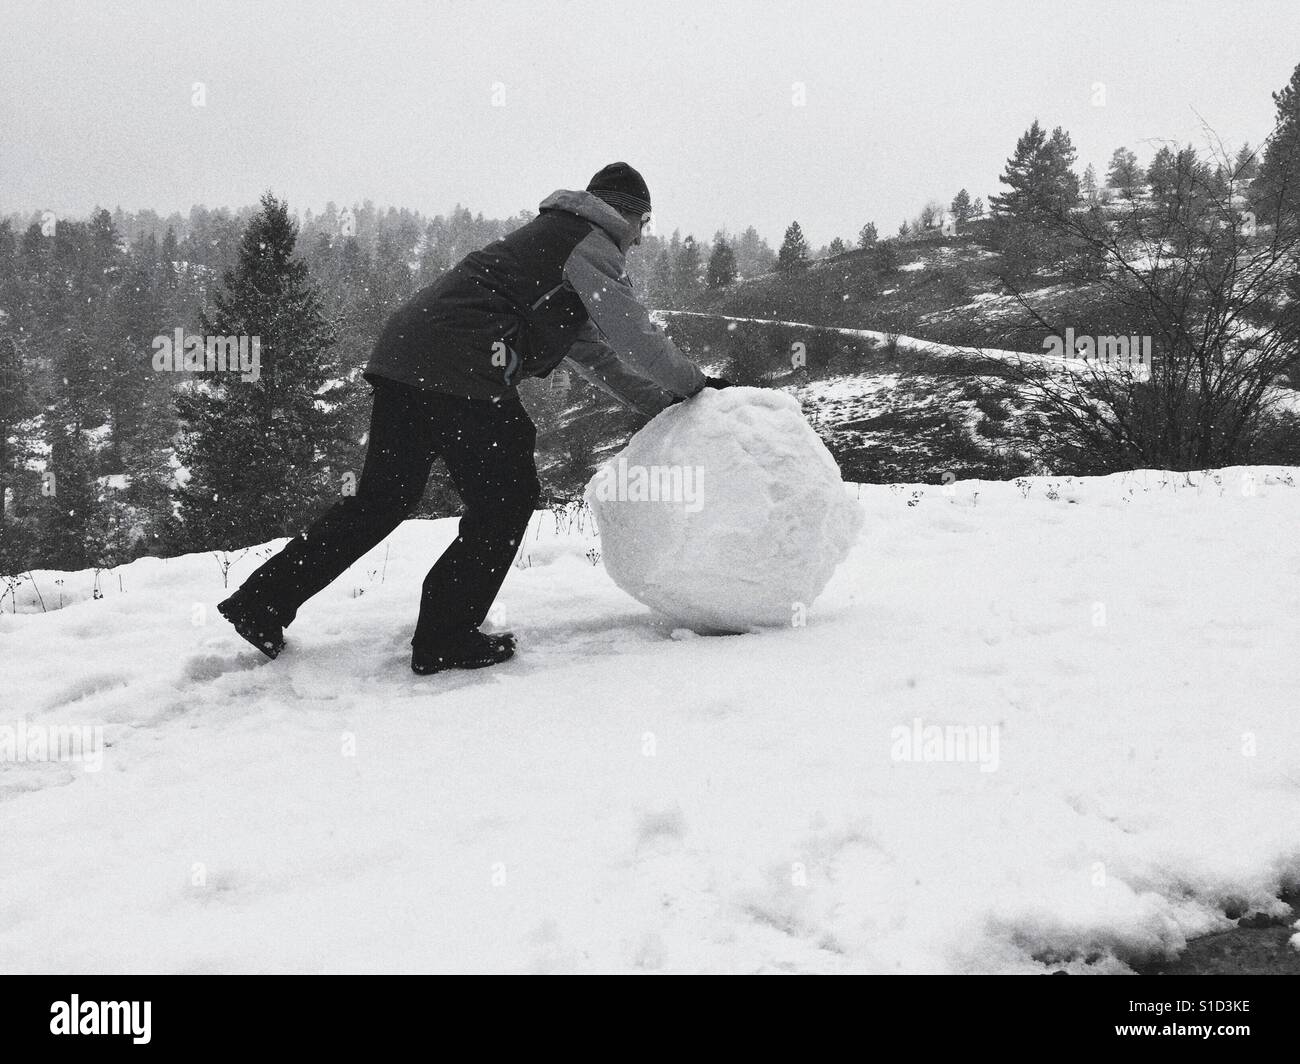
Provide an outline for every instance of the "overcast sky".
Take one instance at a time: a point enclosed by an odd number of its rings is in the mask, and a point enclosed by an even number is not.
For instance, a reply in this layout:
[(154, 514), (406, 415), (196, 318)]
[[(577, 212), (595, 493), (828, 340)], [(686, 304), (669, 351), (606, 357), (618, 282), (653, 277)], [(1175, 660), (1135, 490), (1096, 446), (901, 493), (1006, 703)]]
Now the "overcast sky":
[[(989, 0), (871, 3), (845, 0), (636, 2), (295, 0), (288, 2), (150, 0), (44, 3), (0, 0), (0, 211), (45, 209), (82, 216), (94, 205), (159, 211), (252, 203), (266, 188), (288, 198), (293, 209), (372, 200), (438, 214), (458, 202), (491, 216), (509, 216), (559, 187), (580, 187), (604, 163), (623, 158), (642, 170), (652, 190), (658, 230), (699, 233), (753, 224), (774, 243), (796, 217), (816, 246), (874, 219), (884, 235), (932, 196), (947, 201), (962, 186), (987, 199), (1018, 136), (1034, 117), (1069, 130), (1081, 157), (1102, 172), (1113, 148), (1125, 143), (1145, 161), (1159, 138), (1202, 143), (1201, 116), (1232, 146), (1260, 140), (1273, 125), (1271, 92), (1284, 86), (1300, 58), (1300, 1), (1225, 3), (1221, 0)], [(194, 106), (194, 82), (205, 84), (206, 105)]]

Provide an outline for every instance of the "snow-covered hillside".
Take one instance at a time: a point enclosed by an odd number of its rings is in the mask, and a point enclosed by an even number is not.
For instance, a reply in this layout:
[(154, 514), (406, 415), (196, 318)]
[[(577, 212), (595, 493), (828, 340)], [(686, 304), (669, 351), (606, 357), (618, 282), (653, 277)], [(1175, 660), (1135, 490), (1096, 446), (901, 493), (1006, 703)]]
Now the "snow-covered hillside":
[[(1178, 952), (1187, 937), (1232, 926), (1224, 910), (1283, 911), (1277, 895), (1300, 880), (1300, 749), (1295, 680), (1300, 470), (1262, 468), (1189, 475), (1141, 472), (1098, 478), (851, 487), (867, 513), (864, 534), (802, 627), (714, 639), (673, 633), (615, 588), (597, 563), (594, 530), (540, 513), (504, 590), (500, 617), (521, 639), (517, 658), (485, 672), (415, 678), (407, 646), (423, 573), (454, 532), (452, 522), (410, 522), (302, 611), (282, 658), (270, 663), (237, 639), (212, 608), (225, 592), (212, 555), (140, 561), (99, 579), (103, 598), (92, 598), (93, 573), (34, 574), (47, 613), (26, 583), (0, 618), (5, 727), (30, 737), (58, 725), (102, 726), (102, 763), (9, 763), (0, 768), (0, 967), (12, 971), (785, 971), (958, 972), (1107, 971)], [(252, 552), (231, 569), (232, 587), (257, 563)]]

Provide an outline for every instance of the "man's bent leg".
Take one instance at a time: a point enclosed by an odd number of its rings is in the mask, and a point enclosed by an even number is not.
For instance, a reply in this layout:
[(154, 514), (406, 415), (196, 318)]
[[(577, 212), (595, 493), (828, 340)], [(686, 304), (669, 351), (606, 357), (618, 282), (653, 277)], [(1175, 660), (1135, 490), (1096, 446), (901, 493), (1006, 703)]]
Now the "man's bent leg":
[(343, 498), (249, 577), (232, 598), (239, 603), (268, 611), (281, 625), (289, 625), (304, 602), (324, 588), (401, 524), (421, 497), (435, 456), (434, 439), (426, 397), (416, 389), (383, 380), (375, 385), (366, 458), (355, 496)]
[(463, 636), (483, 623), (516, 554), (541, 492), (535, 464), (536, 429), (517, 397), (496, 403), (475, 401), (460, 432), (442, 435), (439, 449), (465, 506), (456, 538), (429, 572), (423, 586), (420, 614), (412, 644), (419, 650), (433, 648)]

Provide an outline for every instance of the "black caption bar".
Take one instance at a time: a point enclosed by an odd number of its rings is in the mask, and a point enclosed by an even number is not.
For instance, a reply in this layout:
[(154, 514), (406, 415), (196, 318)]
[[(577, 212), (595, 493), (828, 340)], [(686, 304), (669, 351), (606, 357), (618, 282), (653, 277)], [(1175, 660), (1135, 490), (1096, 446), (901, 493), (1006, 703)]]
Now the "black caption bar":
[(1014, 1048), (1118, 1046), (1123, 1043), (1209, 1046), (1220, 1054), (1239, 1042), (1261, 1050), (1293, 1037), (1295, 982), (1279, 977), (865, 976), (751, 980), (744, 989), (694, 986), (698, 980), (574, 976), (562, 978), (410, 976), (58, 976), (0, 976), (4, 1042), (8, 1060), (14, 1050), (48, 1051), (67, 1046), (135, 1053), (264, 1049), (343, 1051), (449, 1043), (451, 1037), (472, 1035), (476, 1044), (499, 1048), (513, 1037), (540, 1045), (593, 1045), (604, 1033), (681, 1047), (687, 1024), (712, 1040), (787, 1037), (810, 1046), (823, 1043), (834, 1028), (866, 1048), (883, 1040), (918, 1038), (927, 1050), (945, 1045)]

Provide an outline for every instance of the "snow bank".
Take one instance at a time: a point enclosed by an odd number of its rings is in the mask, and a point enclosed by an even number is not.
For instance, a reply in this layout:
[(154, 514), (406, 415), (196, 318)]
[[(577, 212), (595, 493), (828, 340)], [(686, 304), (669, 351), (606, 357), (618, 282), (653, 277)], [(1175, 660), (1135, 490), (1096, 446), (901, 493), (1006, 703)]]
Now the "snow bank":
[(846, 494), (835, 460), (803, 418), (798, 401), (783, 393), (753, 387), (706, 391), (661, 413), (595, 474), (585, 492), (600, 531), (602, 560), (616, 585), (677, 624), (702, 632), (741, 632), (757, 626), (800, 624), (861, 531), (862, 511)]

